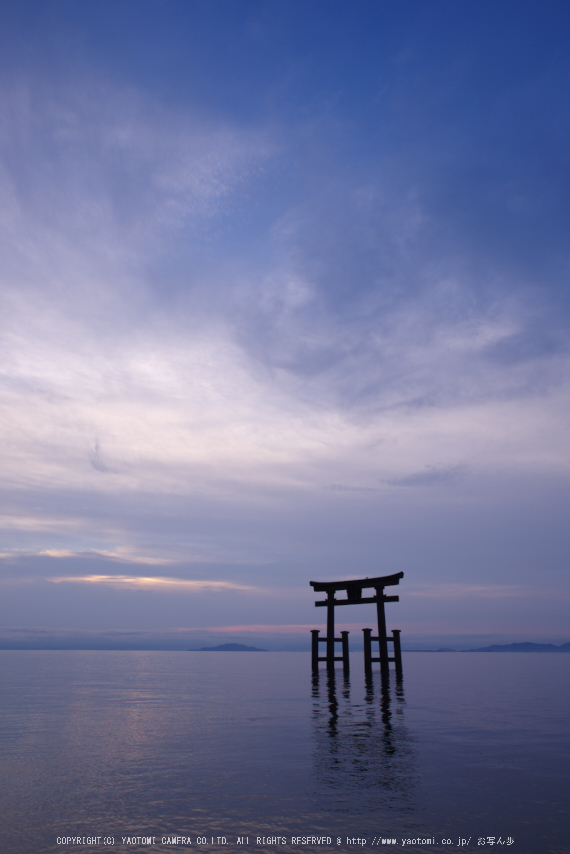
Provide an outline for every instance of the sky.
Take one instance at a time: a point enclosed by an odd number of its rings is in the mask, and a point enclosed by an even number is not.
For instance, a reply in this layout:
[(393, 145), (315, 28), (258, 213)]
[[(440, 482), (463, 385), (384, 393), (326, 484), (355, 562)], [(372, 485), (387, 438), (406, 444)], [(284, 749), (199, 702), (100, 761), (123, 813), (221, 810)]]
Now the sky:
[[(493, 0), (127, 0), (10, 2), (0, 1), (0, 518), (0, 645), (197, 647), (203, 643), (239, 641), (275, 649), (308, 647), (309, 629), (325, 627), (309, 582), (403, 573), (397, 604), (387, 605), (388, 628), (401, 628), (404, 646), (476, 639), (570, 641), (570, 429), (570, 192), (570, 9), (565, 2)], [(349, 629), (355, 645), (375, 614), (371, 605), (339, 611), (337, 627)]]

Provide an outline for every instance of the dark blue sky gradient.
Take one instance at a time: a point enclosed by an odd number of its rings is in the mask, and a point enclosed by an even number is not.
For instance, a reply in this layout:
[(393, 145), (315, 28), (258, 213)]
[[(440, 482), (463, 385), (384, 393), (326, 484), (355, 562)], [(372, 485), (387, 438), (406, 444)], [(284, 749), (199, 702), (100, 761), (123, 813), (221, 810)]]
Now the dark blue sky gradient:
[(569, 352), (570, 10), (563, 2), (276, 2), (271, 0), (1, 3), (0, 8), (0, 244), (2, 451), (1, 631), (201, 631), (205, 639), (244, 640), (247, 626), (265, 638), (303, 637), (316, 621), (308, 579), (407, 572), (396, 619), (409, 636), (477, 635), (568, 640)]

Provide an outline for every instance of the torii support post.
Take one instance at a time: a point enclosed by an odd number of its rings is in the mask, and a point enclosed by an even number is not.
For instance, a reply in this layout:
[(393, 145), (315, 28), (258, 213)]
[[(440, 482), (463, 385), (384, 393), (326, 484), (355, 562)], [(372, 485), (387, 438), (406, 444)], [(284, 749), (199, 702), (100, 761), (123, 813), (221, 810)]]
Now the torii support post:
[(363, 628), (363, 635), (364, 659), (365, 670), (368, 672), (372, 670), (372, 648), (371, 641), (372, 629), (368, 628)]
[(349, 631), (341, 631), (342, 654), (343, 662), (343, 667), (345, 671), (349, 671), (349, 656), (348, 637)]
[[(389, 576), (332, 582), (309, 582), (315, 591), (326, 592), (328, 598), (314, 602), (317, 607), (327, 607), (327, 638), (319, 638), (318, 630), (312, 630), (312, 668), (318, 668), (318, 662), (326, 660), (328, 667), (334, 668), (334, 662), (340, 660), (348, 667), (348, 632), (341, 632), (343, 657), (335, 657), (335, 642), (339, 642), (334, 633), (334, 608), (341, 605), (377, 603), (378, 637), (371, 638), (371, 630), (365, 630), (364, 643), (365, 666), (369, 669), (372, 661), (379, 661), (383, 675), (388, 673), (389, 661), (395, 661), (397, 671), (401, 674), (402, 670), (399, 636), (399, 629), (391, 638), (387, 638), (384, 602), (399, 602), (399, 596), (385, 596), (384, 587), (397, 585), (403, 576), (403, 571)], [(371, 640), (377, 640), (379, 644), (379, 658), (372, 658)], [(318, 655), (318, 643), (326, 643), (326, 658)], [(363, 597), (362, 590), (366, 588), (374, 588), (375, 596)], [(389, 657), (388, 648), (388, 641), (394, 642), (394, 657)], [(335, 599), (335, 591), (346, 590), (346, 598)]]
[[(328, 667), (332, 666), (334, 669), (334, 661), (343, 661), (343, 670), (349, 671), (349, 658), (348, 631), (341, 631), (341, 638), (334, 638), (334, 643), (341, 643), (342, 647), (342, 656), (334, 656), (334, 646), (333, 649), (333, 657), (331, 662), (328, 656), (328, 652), (329, 642), (328, 638), (319, 638), (320, 630), (311, 630), (312, 640), (312, 667), (314, 671), (318, 671), (319, 661), (326, 661)], [(327, 643), (327, 655), (323, 656), (319, 656), (319, 643)]]
[[(381, 667), (381, 672), (383, 676), (387, 675), (389, 670), (389, 662), (394, 662), (397, 675), (402, 676), (402, 663), (400, 637), (401, 630), (392, 630), (392, 637), (385, 636), (385, 656), (383, 659), (383, 646), (380, 642), (380, 635), (376, 636), (372, 636), (372, 629), (366, 627), (363, 631), (364, 661), (366, 672), (371, 672), (373, 662), (379, 662)], [(372, 652), (372, 641), (378, 641), (379, 645), (379, 657), (373, 657)], [(391, 657), (388, 652), (388, 642), (393, 643), (393, 649), (394, 653)]]
[(396, 672), (398, 676), (402, 676), (403, 671), (402, 664), (401, 649), (400, 636), (401, 630), (393, 630), (392, 633), (393, 637), (394, 653), (394, 660)]
[(313, 670), (318, 669), (319, 653), (319, 649), (318, 647), (320, 630), (311, 630), (312, 640), (312, 666)]

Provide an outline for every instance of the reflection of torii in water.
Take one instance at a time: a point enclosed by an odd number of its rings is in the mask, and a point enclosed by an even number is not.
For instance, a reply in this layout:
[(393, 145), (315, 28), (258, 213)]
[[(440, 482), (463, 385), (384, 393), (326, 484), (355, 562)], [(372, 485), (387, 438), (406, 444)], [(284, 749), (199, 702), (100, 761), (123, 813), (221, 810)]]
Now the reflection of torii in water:
[[(387, 637), (384, 602), (399, 602), (399, 596), (384, 596), (384, 587), (398, 585), (404, 573), (400, 572), (389, 576), (332, 582), (309, 582), (315, 592), (327, 592), (327, 599), (314, 602), (316, 606), (327, 607), (327, 638), (319, 638), (319, 630), (312, 630), (312, 668), (318, 668), (318, 661), (327, 661), (327, 667), (333, 667), (336, 660), (342, 661), (345, 668), (349, 667), (348, 644), (348, 631), (341, 632), (342, 638), (335, 638), (334, 619), (334, 606), (374, 603), (377, 605), (378, 637), (371, 636), (372, 629), (363, 629), (364, 637), (364, 656), (366, 670), (370, 669), (373, 661), (379, 661), (382, 673), (387, 674), (389, 667), (389, 661), (394, 661), (397, 672), (401, 673), (402, 669), (400, 638), (400, 630), (393, 630), (391, 639)], [(374, 639), (379, 645), (379, 657), (372, 657), (371, 643)], [(334, 642), (342, 642), (342, 656), (335, 657)], [(375, 596), (362, 597), (362, 591), (367, 588), (374, 588)], [(320, 657), (318, 644), (326, 642), (326, 656)], [(335, 599), (335, 591), (346, 590), (346, 598)], [(388, 641), (394, 644), (394, 656), (389, 658), (388, 649)]]

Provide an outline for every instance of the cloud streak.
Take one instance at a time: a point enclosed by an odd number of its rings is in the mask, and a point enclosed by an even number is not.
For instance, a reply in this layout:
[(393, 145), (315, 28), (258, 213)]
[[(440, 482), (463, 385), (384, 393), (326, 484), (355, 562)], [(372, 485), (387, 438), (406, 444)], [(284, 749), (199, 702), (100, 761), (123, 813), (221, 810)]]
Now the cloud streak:
[(200, 580), (157, 576), (159, 577), (115, 575), (87, 575), (83, 576), (69, 576), (53, 577), (46, 579), (53, 583), (101, 585), (116, 588), (138, 590), (194, 592), (201, 591), (223, 591), (228, 590), (253, 592), (256, 588), (249, 585), (241, 585), (233, 582), (209, 580)]

